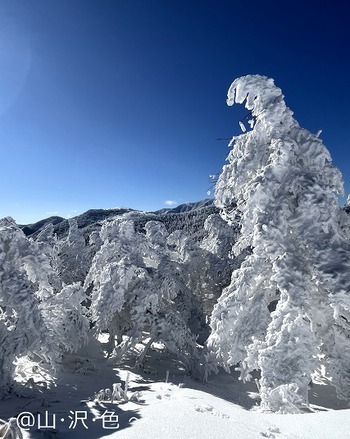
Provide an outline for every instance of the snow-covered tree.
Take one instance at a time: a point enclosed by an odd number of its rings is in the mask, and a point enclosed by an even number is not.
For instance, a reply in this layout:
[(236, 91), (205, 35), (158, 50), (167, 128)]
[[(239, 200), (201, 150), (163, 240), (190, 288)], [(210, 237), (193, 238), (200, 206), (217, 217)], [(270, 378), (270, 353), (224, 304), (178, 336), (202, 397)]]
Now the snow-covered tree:
[[(187, 271), (186, 265), (179, 254), (177, 246), (174, 246), (174, 235), (178, 236), (176, 232), (169, 236), (163, 224), (157, 221), (149, 221), (145, 226), (147, 240), (149, 247), (149, 253), (156, 262), (150, 270), (152, 281), (152, 289), (158, 292), (158, 310), (154, 316), (152, 325), (155, 329), (155, 339), (163, 342), (170, 351), (178, 355), (188, 367), (191, 372), (195, 373), (198, 366), (198, 353), (196, 340), (200, 341), (206, 331), (205, 317), (201, 305), (193, 291), (188, 286), (186, 275)], [(197, 266), (193, 265), (193, 269), (197, 270)]]
[[(137, 290), (147, 282), (147, 273), (143, 266), (142, 257), (141, 259), (138, 251), (142, 251), (143, 244), (142, 240), (143, 236), (135, 234), (133, 221), (118, 218), (112, 221), (104, 223), (99, 234), (102, 244), (95, 256), (85, 281), (85, 289), (92, 288), (91, 297), (91, 306), (92, 318), (97, 332), (108, 331), (110, 338), (110, 352), (114, 347), (114, 341), (116, 336), (118, 344), (122, 344), (122, 336), (130, 330), (131, 324), (130, 309), (126, 306), (132, 294), (137, 294)], [(131, 251), (134, 244), (137, 251)]]
[[(100, 234), (103, 244), (96, 254), (85, 282), (86, 290), (92, 287), (91, 300), (92, 318), (97, 332), (108, 330), (110, 337), (110, 351), (113, 347), (116, 336), (118, 345), (124, 349), (140, 341), (146, 332), (150, 338), (147, 348), (155, 341), (162, 341), (170, 350), (179, 355), (195, 348), (194, 315), (200, 314), (198, 303), (186, 286), (181, 274), (181, 266), (167, 242), (167, 232), (162, 222), (150, 221), (145, 226), (145, 233), (135, 231), (134, 222), (129, 216), (118, 218), (103, 225)], [(146, 351), (141, 356), (139, 363), (143, 361)]]
[(76, 350), (83, 344), (88, 325), (87, 320), (82, 316), (80, 303), (85, 297), (83, 290), (79, 285), (75, 284), (57, 290), (59, 282), (50, 264), (49, 258), (43, 253), (39, 244), (25, 237), (22, 231), (11, 218), (0, 219), (0, 335), (1, 339), (0, 348), (0, 368), (2, 392), (7, 391), (13, 382), (14, 362), (17, 357), (35, 354), (54, 366), (59, 362), (63, 353), (68, 350)]
[(205, 278), (202, 293), (199, 298), (203, 304), (205, 311), (211, 313), (215, 304), (220, 296), (224, 287), (230, 284), (230, 280), (232, 271), (235, 267), (239, 266), (241, 258), (233, 258), (231, 254), (232, 243), (237, 239), (238, 227), (231, 227), (217, 214), (212, 214), (206, 220), (204, 224), (204, 228), (207, 234), (200, 244), (201, 252), (204, 252), (203, 262), (199, 267), (203, 272)]
[(204, 313), (209, 317), (215, 304), (221, 293), (223, 288), (229, 284), (233, 267), (236, 263), (230, 256), (230, 251), (237, 232), (234, 227), (230, 227), (218, 214), (210, 214), (204, 222), (203, 229), (203, 233), (204, 237), (200, 239), (194, 239), (192, 235), (182, 230), (177, 230), (170, 234), (167, 241), (169, 248), (173, 250), (173, 258), (177, 260), (181, 265), (181, 275), (184, 280), (187, 287), (195, 296), (200, 302)]
[(228, 105), (242, 102), (251, 114), (250, 126), (251, 130), (233, 138), (229, 145), (233, 146), (216, 186), (216, 203), (225, 219), (231, 224), (238, 216), (241, 226), (240, 235), (233, 248), (235, 256), (247, 252), (240, 268), (233, 272), (231, 283), (223, 292), (212, 314), (212, 333), (208, 341), (208, 353), (209, 368), (219, 364), (228, 369), (239, 362), (242, 379), (248, 380), (253, 369), (261, 370), (260, 384), (262, 407), (276, 411), (287, 411), (307, 403), (308, 386), (312, 374), (323, 367), (342, 397), (350, 397), (350, 370), (348, 366), (350, 359), (349, 317), (350, 305), (350, 244), (342, 230), (342, 213), (336, 198), (343, 191), (341, 174), (332, 164), (331, 156), (319, 137), (300, 127), (285, 104), (281, 90), (275, 86), (273, 80), (259, 75), (241, 77), (233, 82), (228, 93)]
[(63, 283), (68, 284), (76, 282), (83, 283), (89, 269), (90, 263), (88, 255), (88, 250), (83, 233), (81, 231), (78, 227), (77, 221), (74, 217), (68, 220), (69, 224), (68, 236), (62, 239), (57, 242), (57, 270), (60, 274), (60, 277)]
[[(58, 255), (59, 251), (59, 241), (56, 234), (54, 232), (54, 227), (52, 223), (48, 223), (39, 233), (35, 240), (35, 245), (39, 247), (39, 251), (43, 257), (45, 256), (48, 260), (50, 267), (50, 269), (46, 271), (49, 277), (49, 283), (53, 288), (55, 292), (59, 292), (62, 287), (62, 281), (60, 269), (61, 265), (60, 259)], [(31, 237), (30, 239), (32, 242), (33, 240)]]

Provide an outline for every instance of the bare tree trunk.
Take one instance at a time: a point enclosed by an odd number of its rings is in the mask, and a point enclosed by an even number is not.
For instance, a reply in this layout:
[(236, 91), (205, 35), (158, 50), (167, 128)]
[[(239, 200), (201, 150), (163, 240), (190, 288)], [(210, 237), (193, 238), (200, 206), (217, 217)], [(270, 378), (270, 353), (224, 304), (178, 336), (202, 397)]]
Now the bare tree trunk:
[(142, 368), (144, 365), (145, 358), (148, 351), (155, 339), (155, 337), (153, 336), (151, 336), (144, 349), (141, 353), (139, 357), (136, 362), (136, 365), (134, 365), (138, 368)]

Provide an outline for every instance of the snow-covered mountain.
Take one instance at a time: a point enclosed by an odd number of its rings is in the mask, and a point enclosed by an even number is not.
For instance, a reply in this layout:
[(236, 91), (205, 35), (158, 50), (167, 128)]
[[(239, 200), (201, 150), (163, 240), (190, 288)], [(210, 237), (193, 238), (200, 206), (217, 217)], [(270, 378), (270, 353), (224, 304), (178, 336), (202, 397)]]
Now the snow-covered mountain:
[[(79, 229), (82, 229), (84, 235), (88, 235), (93, 231), (100, 229), (102, 221), (114, 218), (129, 212), (133, 214), (133, 219), (138, 229), (143, 227), (147, 221), (154, 220), (163, 222), (170, 233), (176, 230), (183, 230), (192, 234), (201, 235), (205, 219), (210, 215), (219, 211), (214, 205), (212, 199), (206, 199), (198, 202), (188, 203), (182, 204), (174, 208), (167, 208), (152, 212), (145, 212), (127, 208), (103, 209), (90, 209), (82, 214), (75, 217), (77, 221)], [(55, 232), (59, 238), (64, 236), (68, 233), (69, 225), (68, 219), (57, 216), (53, 216), (31, 224), (20, 226), (25, 234), (34, 238), (40, 233), (47, 224), (53, 224)]]

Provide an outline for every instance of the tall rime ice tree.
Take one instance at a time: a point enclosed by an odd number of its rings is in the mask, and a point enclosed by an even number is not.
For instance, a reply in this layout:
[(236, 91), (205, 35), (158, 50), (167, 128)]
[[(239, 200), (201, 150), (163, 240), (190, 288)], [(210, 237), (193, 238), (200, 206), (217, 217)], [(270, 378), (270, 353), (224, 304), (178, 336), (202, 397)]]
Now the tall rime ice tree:
[(337, 196), (343, 192), (341, 173), (333, 166), (329, 152), (317, 136), (300, 127), (285, 104), (281, 90), (275, 86), (273, 80), (259, 75), (240, 77), (232, 83), (228, 93), (228, 105), (242, 102), (251, 113), (250, 130), (232, 139), (229, 145), (233, 146), (216, 186), (216, 205), (221, 208), (223, 217), (230, 223), (238, 213), (242, 231), (232, 250), (237, 256), (246, 250), (247, 254), (239, 269), (233, 271), (231, 283), (223, 292), (212, 314), (212, 333), (208, 341), (209, 365), (219, 364), (228, 369), (239, 362), (242, 379), (249, 380), (251, 370), (261, 370), (260, 388), (262, 407), (276, 411), (292, 411), (307, 403), (308, 384), (313, 373), (323, 370), (336, 386), (339, 397), (350, 397), (350, 342), (349, 333), (350, 299), (350, 245), (342, 231), (344, 227), (344, 214), (338, 205)]

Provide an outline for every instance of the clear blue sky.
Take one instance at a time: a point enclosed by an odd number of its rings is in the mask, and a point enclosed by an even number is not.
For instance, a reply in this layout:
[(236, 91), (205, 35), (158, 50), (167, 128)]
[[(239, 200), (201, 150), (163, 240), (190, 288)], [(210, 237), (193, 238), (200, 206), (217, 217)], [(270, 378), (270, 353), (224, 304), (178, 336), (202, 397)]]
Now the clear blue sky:
[(302, 126), (313, 132), (323, 129), (322, 138), (332, 155), (334, 162), (342, 171), (348, 192), (350, 180), (349, 158), (350, 44), (349, 29), (350, 15), (348, 1), (307, 1), (177, 0), (0, 0), (0, 217), (11, 215), (20, 223), (30, 223), (54, 214), (66, 217), (76, 215), (90, 208), (108, 208), (123, 206), (144, 210), (164, 208), (166, 200), (181, 203), (203, 199), (210, 184), (208, 176), (220, 171), (228, 151), (226, 143), (215, 139), (239, 134), (238, 120), (245, 112), (240, 108), (227, 107), (225, 101), (228, 87), (235, 77), (256, 72), (273, 77), (285, 94), (287, 103)]

